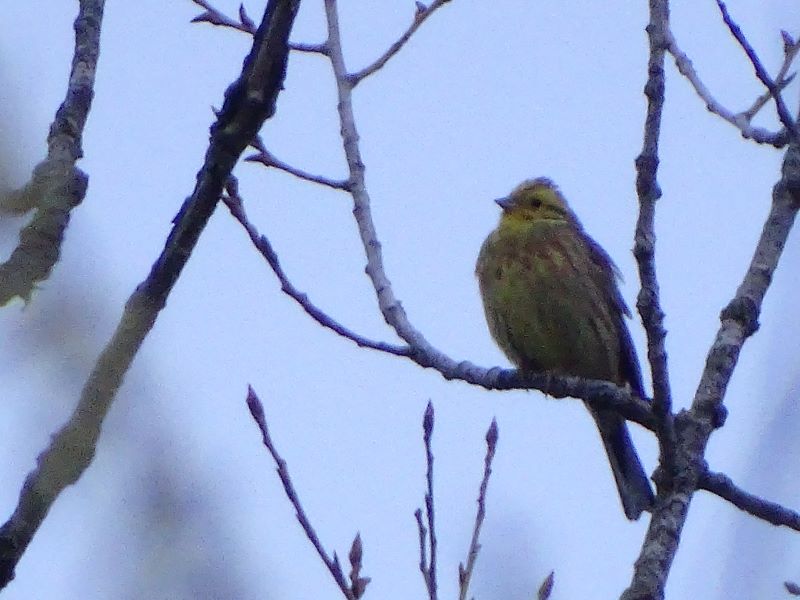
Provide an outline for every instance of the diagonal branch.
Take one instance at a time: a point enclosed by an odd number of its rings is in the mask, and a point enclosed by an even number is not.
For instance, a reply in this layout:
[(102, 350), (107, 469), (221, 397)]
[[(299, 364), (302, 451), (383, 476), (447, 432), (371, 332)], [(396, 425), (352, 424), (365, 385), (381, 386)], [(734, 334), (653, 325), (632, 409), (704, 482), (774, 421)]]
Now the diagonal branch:
[(82, 0), (79, 4), (79, 13), (74, 23), (75, 41), (73, 57), (65, 98), (57, 111), (47, 139), (48, 149), (47, 157), (35, 167), (31, 179), (26, 185), (0, 200), (0, 213), (23, 214), (35, 208), (33, 219), (20, 231), (19, 242), (7, 262), (0, 264), (0, 307), (17, 296), (28, 302), (38, 282), (48, 277), (59, 257), (64, 236), (72, 210), (82, 202), (87, 191), (88, 177), (75, 163), (83, 156), (82, 138), (93, 98), (104, 6), (104, 0)]
[[(715, 99), (695, 70), (691, 60), (679, 47), (672, 32), (668, 30), (665, 32), (668, 50), (673, 57), (679, 72), (687, 79), (694, 89), (696, 94), (702, 99), (709, 111), (736, 127), (745, 138), (754, 140), (758, 143), (769, 144), (779, 148), (786, 144), (785, 136), (778, 133), (774, 133), (760, 127), (753, 126), (751, 120), (758, 111), (771, 96), (769, 92), (763, 96), (749, 109), (741, 113), (735, 114)], [(792, 77), (785, 78), (786, 72), (782, 70), (782, 74), (779, 78), (779, 85), (781, 89), (788, 84)], [(787, 70), (791, 60), (787, 60), (784, 65)]]
[(800, 206), (800, 145), (790, 144), (784, 159), (781, 179), (773, 188), (771, 209), (763, 228), (750, 264), (734, 297), (720, 315), (721, 325), (707, 357), (706, 364), (692, 406), (692, 411), (705, 420), (712, 420), (719, 411), (742, 347), (747, 339), (758, 329), (758, 321), (762, 304)]
[(337, 180), (319, 175), (315, 175), (301, 169), (299, 169), (277, 158), (268, 150), (259, 136), (256, 137), (251, 145), (257, 150), (257, 153), (245, 158), (245, 162), (256, 162), (262, 164), (267, 167), (272, 167), (290, 174), (300, 179), (335, 189), (345, 191), (349, 191), (349, 182), (346, 180)]
[(184, 203), (174, 221), (174, 226), (163, 250), (147, 277), (131, 295), (115, 333), (104, 349), (83, 389), (78, 405), (67, 423), (53, 437), (49, 446), (38, 458), (36, 468), (26, 477), (15, 512), (0, 529), (0, 587), (5, 586), (13, 577), (16, 565), (56, 499), (67, 486), (75, 483), (91, 463), (103, 422), (130, 365), (156, 320), (212, 213), (222, 192), (223, 186), (235, 164), (265, 120), (274, 113), (277, 96), (282, 87), (289, 50), (288, 37), (301, 0), (270, 0), (239, 79), (227, 90), (224, 104), (212, 129), (210, 144), (193, 193)]
[(765, 500), (747, 492), (736, 486), (729, 477), (721, 473), (707, 472), (700, 476), (698, 483), (698, 488), (708, 491), (728, 501), (738, 508), (758, 518), (777, 526), (784, 526), (800, 532), (800, 513), (789, 509), (777, 503)]
[(743, 49), (754, 68), (756, 76), (769, 91), (775, 102), (778, 115), (780, 120), (793, 140), (795, 144), (800, 144), (800, 132), (798, 132), (797, 125), (784, 102), (778, 86), (769, 76), (757, 54), (744, 35), (740, 28), (733, 20), (723, 0), (716, 0), (724, 21), (731, 33)]
[(499, 435), (497, 421), (493, 419), (485, 438), (487, 447), (484, 463), (484, 474), (480, 485), (477, 503), (478, 507), (466, 565), (459, 564), (459, 600), (467, 600), (468, 591), (480, 547), (479, 538), (485, 515), (485, 506), (488, 484), (492, 471), (491, 467), (495, 454)]
[(312, 303), (305, 294), (296, 288), (291, 282), (280, 264), (277, 254), (266, 237), (259, 234), (256, 228), (250, 223), (244, 210), (243, 204), (236, 188), (235, 179), (231, 177), (226, 188), (228, 194), (223, 200), (233, 216), (244, 228), (256, 249), (260, 252), (274, 272), (281, 284), (281, 290), (293, 299), (319, 324), (354, 342), (359, 346), (373, 349), (399, 356), (408, 356), (410, 351), (408, 347), (391, 345), (387, 343), (372, 341), (352, 331), (339, 323), (325, 312)]
[(281, 457), (273, 443), (269, 433), (262, 403), (252, 387), (248, 386), (247, 404), (251, 414), (262, 435), (262, 441), (272, 457), (277, 467), (277, 471), (287, 497), (290, 501), (295, 510), (296, 517), (307, 537), (328, 569), (344, 596), (349, 600), (356, 600), (357, 596), (352, 592), (345, 579), (335, 553), (333, 559), (329, 556), (323, 547), (315, 530), (311, 524), (303, 508), (298, 495), (293, 485), (285, 460)]
[(266, 417), (264, 415), (264, 407), (252, 387), (247, 386), (247, 406), (261, 434), (261, 439), (275, 462), (284, 492), (294, 508), (296, 517), (307, 537), (317, 552), (344, 596), (349, 600), (355, 600), (355, 596), (347, 584), (336, 554), (331, 558), (322, 546), (319, 537), (307, 517), (293, 484), (286, 463), (276, 449), (269, 434)]
[(225, 15), (220, 11), (212, 6), (205, 0), (190, 0), (206, 10), (190, 21), (196, 23), (205, 22), (217, 26), (230, 28), (251, 35), (255, 35), (256, 29), (254, 22), (250, 19), (245, 10), (243, 5), (240, 5), (239, 14), (239, 20), (237, 21)]
[(450, 0), (434, 0), (427, 8), (419, 1), (416, 2), (416, 10), (413, 21), (406, 31), (377, 59), (371, 64), (356, 73), (351, 74), (348, 78), (353, 88), (364, 79), (378, 71), (394, 56), (404, 47), (411, 37), (424, 22), (430, 16)]

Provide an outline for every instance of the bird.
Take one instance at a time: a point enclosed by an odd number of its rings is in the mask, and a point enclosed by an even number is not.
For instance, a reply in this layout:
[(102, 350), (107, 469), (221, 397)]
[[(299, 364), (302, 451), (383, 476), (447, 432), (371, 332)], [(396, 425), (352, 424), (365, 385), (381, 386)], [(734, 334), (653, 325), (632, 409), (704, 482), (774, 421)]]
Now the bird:
[[(646, 399), (639, 362), (625, 319), (631, 316), (618, 287), (619, 271), (605, 250), (587, 234), (556, 184), (545, 176), (520, 183), (508, 196), (494, 200), (502, 209), (499, 223), (482, 244), (476, 264), (476, 274), (489, 330), (496, 343), (514, 365), (523, 373), (539, 373), (605, 380), (627, 388), (642, 399)], [(609, 460), (625, 515), (629, 520), (637, 520), (643, 511), (650, 509), (654, 501), (653, 491), (631, 439), (625, 420), (612, 409), (596, 409), (586, 404), (596, 423)]]

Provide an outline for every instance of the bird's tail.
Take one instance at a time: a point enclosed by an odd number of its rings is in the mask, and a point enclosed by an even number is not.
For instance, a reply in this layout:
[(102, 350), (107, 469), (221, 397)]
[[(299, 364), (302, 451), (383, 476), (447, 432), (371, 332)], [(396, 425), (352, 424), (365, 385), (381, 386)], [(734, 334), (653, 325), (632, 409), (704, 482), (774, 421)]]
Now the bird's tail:
[(632, 442), (625, 420), (617, 413), (613, 411), (594, 410), (590, 408), (591, 413), (596, 422), (611, 466), (625, 514), (629, 520), (637, 520), (643, 511), (651, 508), (654, 500), (653, 492), (647, 475), (643, 468)]

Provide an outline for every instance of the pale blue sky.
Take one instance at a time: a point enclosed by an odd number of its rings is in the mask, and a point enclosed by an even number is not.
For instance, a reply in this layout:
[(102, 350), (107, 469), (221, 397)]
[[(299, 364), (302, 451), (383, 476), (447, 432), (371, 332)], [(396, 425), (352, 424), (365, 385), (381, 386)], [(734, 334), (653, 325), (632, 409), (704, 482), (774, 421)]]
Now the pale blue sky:
[[(629, 581), (647, 522), (626, 522), (593, 424), (579, 401), (545, 399), (539, 392), (490, 393), (421, 369), (408, 361), (363, 350), (315, 325), (280, 291), (271, 272), (223, 207), (214, 216), (114, 405), (91, 470), (59, 499), (20, 564), (3, 598), (100, 599), (113, 597), (216, 598), (219, 592), (170, 587), (175, 574), (209, 573), (239, 589), (240, 598), (336, 598), (338, 593), (295, 521), (243, 401), (250, 382), (263, 399), (272, 432), (325, 546), (344, 557), (357, 530), (363, 537), (369, 599), (423, 598), (413, 512), (424, 501), (421, 415), (430, 398), (436, 407), (435, 449), (441, 598), (456, 595), (458, 562), (466, 558), (483, 458), (485, 430), (495, 416), (501, 432), (473, 593), (480, 599), (528, 599), (551, 568), (557, 572), (554, 598), (616, 598)], [(646, 68), (646, 3), (555, 2), (453, 0), (426, 23), (403, 52), (355, 91), (355, 107), (374, 213), (389, 276), (413, 323), (448, 355), (487, 366), (508, 364), (486, 330), (473, 272), (478, 247), (499, 216), (492, 201), (529, 176), (549, 175), (559, 183), (589, 232), (607, 249), (625, 275), (624, 295), (632, 306), (639, 286), (631, 249), (636, 211), (633, 161), (641, 148)], [(73, 215), (61, 262), (29, 306), (0, 310), (0, 367), (6, 392), (0, 411), (0, 514), (5, 519), (36, 456), (73, 408), (86, 375), (113, 328), (129, 293), (145, 277), (201, 164), (212, 116), (250, 44), (245, 35), (188, 22), (200, 10), (187, 0), (108, 4), (94, 105), (87, 127), (81, 167), (91, 175), (88, 197)], [(690, 403), (722, 309), (740, 281), (766, 214), (782, 153), (741, 139), (737, 131), (709, 113), (669, 62), (659, 181), (665, 194), (657, 213), (658, 254), (675, 404)], [(709, 445), (708, 463), (750, 490), (793, 505), (800, 492), (796, 476), (797, 370), (795, 303), (800, 246), (793, 234), (764, 306), (761, 331), (747, 344), (729, 392), (730, 419)], [(338, 320), (370, 337), (395, 341), (377, 311), (347, 197), (248, 163), (236, 168), (250, 218), (271, 239), (294, 283)], [(43, 156), (46, 131), (65, 89), (76, 4), (44, 0), (6, 5), (0, 25), (0, 141), (13, 150), (18, 185)], [(697, 494), (667, 591), (673, 599), (781, 597), (784, 579), (800, 579), (796, 535), (750, 519), (717, 497)], [(344, 176), (331, 72), (321, 56), (291, 55), (285, 90), (262, 137), (277, 156), (307, 170), (335, 177)], [(733, 110), (745, 109), (762, 90), (711, 2), (674, 4), (674, 35), (718, 100)], [(341, 1), (347, 65), (354, 71), (372, 61), (409, 23), (414, 3)], [(738, 1), (727, 5), (773, 73), (781, 59), (780, 28), (800, 35), (793, 0)], [(321, 1), (306, 1), (292, 38), (315, 43), (325, 36)], [(650, 434), (634, 427), (635, 442), (649, 470), (655, 466), (656, 446)], [(629, 324), (644, 363), (644, 334), (637, 318)], [(150, 496), (157, 496), (162, 520), (152, 531)], [(168, 481), (169, 494), (151, 492), (158, 476)], [(233, 15), (239, 2), (219, 0), (215, 5)], [(14, 243), (6, 224), (0, 242), (4, 251)], [(255, 18), (264, 3), (245, 3)], [(761, 125), (776, 127), (767, 109)], [(787, 97), (796, 107), (797, 87)]]

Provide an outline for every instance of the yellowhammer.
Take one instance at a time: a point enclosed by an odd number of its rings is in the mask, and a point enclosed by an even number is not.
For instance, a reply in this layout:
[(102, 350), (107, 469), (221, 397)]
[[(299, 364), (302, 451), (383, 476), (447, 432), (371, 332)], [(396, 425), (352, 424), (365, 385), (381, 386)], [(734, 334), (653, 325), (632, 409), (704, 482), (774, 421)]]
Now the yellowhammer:
[[(522, 182), (509, 196), (496, 201), (503, 210), (499, 225), (483, 243), (477, 262), (476, 271), (490, 332), (501, 349), (519, 369), (610, 381), (620, 385), (629, 385), (635, 395), (645, 398), (638, 360), (623, 315), (631, 315), (617, 287), (618, 271), (607, 253), (586, 233), (555, 184), (546, 177)], [(632, 442), (624, 419), (613, 411), (589, 409), (596, 422), (609, 459), (626, 516), (633, 521), (653, 503), (653, 493)]]

